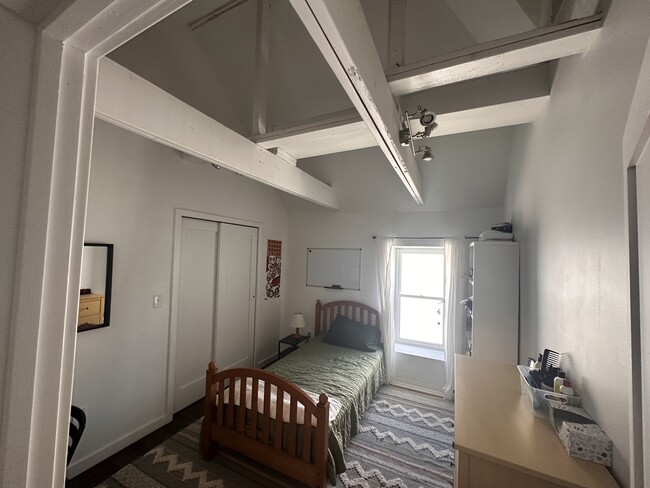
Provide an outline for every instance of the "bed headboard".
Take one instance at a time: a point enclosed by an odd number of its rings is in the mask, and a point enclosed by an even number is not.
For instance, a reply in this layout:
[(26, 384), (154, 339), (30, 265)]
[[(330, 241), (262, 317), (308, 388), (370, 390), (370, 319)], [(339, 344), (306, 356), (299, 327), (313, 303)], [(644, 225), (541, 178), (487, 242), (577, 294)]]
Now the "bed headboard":
[(376, 310), (364, 304), (351, 301), (336, 301), (323, 304), (318, 299), (315, 308), (315, 331), (316, 337), (327, 330), (338, 314), (366, 325), (379, 326), (379, 314)]

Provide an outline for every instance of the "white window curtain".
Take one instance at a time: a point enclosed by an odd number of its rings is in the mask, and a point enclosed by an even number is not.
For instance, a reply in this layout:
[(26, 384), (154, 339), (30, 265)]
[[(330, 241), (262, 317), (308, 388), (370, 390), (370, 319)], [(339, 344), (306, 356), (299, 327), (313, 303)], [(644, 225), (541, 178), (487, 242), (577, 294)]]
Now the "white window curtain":
[(396, 375), (395, 344), (395, 331), (393, 318), (394, 302), (393, 292), (394, 286), (394, 262), (393, 257), (394, 243), (394, 239), (389, 237), (378, 237), (376, 239), (376, 262), (379, 299), (379, 305), (380, 323), (384, 348), (386, 372), (386, 385), (394, 380)]
[(444, 239), (445, 268), (446, 272), (445, 281), (445, 296), (446, 312), (444, 318), (445, 346), (445, 385), (443, 388), (443, 397), (447, 400), (454, 400), (454, 355), (456, 352), (456, 338), (459, 328), (462, 327), (462, 315), (459, 304), (460, 297), (459, 292), (459, 287), (461, 279), (461, 251), (463, 248), (464, 240), (460, 238)]

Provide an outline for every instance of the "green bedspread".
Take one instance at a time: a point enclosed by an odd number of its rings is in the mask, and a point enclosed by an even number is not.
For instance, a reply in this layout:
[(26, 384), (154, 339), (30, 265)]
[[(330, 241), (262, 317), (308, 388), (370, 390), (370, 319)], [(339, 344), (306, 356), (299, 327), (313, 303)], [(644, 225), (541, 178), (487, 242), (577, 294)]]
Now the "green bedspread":
[(341, 473), (345, 471), (343, 452), (357, 431), (360, 418), (373, 399), (378, 388), (384, 382), (385, 374), (383, 358), (383, 351), (368, 352), (323, 343), (321, 338), (316, 338), (294, 352), (269, 366), (266, 369), (286, 378), (305, 390), (316, 394), (325, 393), (330, 397), (335, 397), (341, 402), (342, 407), (335, 419), (330, 423), (329, 449), (334, 461), (336, 472)]

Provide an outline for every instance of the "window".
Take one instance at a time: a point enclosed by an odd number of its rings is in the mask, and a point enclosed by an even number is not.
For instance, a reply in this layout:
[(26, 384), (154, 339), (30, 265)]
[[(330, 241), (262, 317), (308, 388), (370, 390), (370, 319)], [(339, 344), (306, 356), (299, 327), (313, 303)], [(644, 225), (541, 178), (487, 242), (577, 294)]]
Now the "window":
[(398, 247), (396, 251), (396, 289), (395, 304), (396, 342), (401, 344), (440, 350), (444, 350), (444, 298), (445, 270), (444, 249), (440, 247)]

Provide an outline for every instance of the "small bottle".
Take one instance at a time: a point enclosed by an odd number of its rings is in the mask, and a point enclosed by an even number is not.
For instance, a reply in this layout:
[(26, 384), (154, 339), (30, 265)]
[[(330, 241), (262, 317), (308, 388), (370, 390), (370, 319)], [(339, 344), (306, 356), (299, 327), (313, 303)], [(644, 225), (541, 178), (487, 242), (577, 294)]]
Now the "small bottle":
[(538, 358), (532, 369), (535, 370), (541, 370), (543, 359), (543, 358), (542, 354), (538, 354)]
[(561, 388), (559, 387), (564, 386), (564, 382), (566, 377), (566, 375), (564, 371), (559, 371), (557, 376), (554, 379), (554, 392), (559, 393)]
[(559, 391), (561, 393), (568, 396), (574, 396), (575, 392), (571, 385), (571, 381), (567, 378), (565, 378), (564, 383), (564, 384), (560, 386)]

